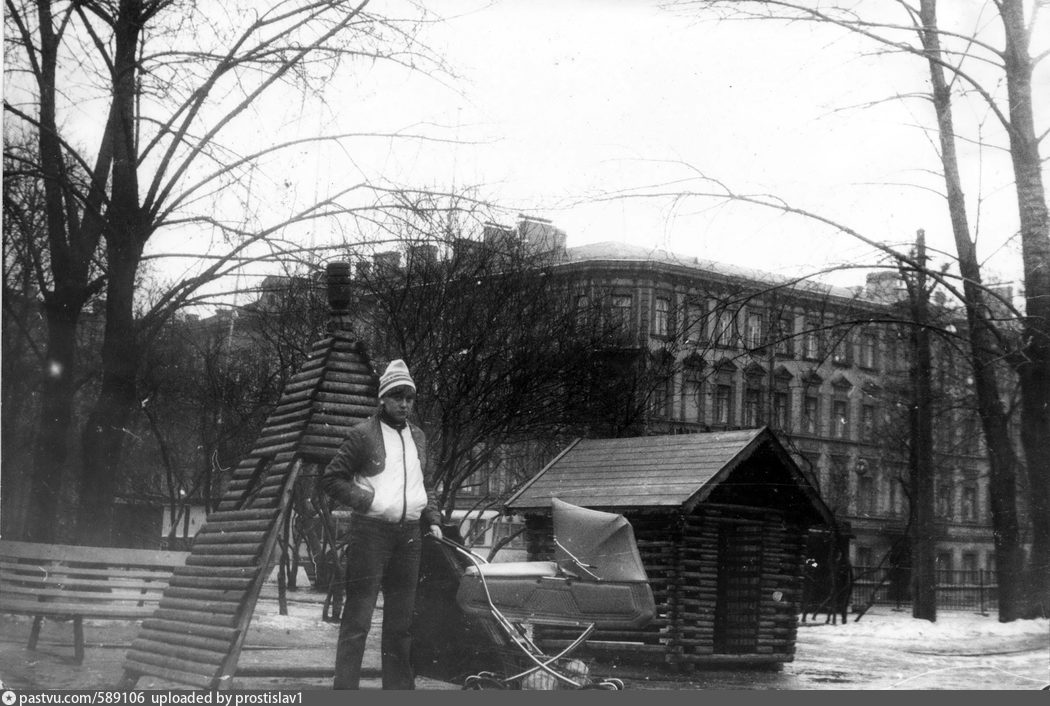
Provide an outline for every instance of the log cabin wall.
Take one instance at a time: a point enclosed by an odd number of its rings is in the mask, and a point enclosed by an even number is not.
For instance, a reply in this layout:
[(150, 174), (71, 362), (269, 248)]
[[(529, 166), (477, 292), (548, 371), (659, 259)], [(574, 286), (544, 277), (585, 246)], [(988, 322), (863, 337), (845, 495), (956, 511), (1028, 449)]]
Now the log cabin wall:
[[(639, 511), (624, 513), (632, 525), (656, 603), (656, 619), (645, 628), (632, 631), (595, 631), (588, 644), (592, 650), (644, 656), (646, 661), (667, 663), (685, 669), (706, 664), (737, 663), (781, 663), (793, 660), (797, 633), (797, 617), (800, 606), (804, 529), (786, 521), (782, 513), (772, 509), (701, 504), (693, 514), (683, 515), (678, 507), (663, 512)], [(526, 519), (529, 560), (549, 560), (554, 557), (549, 516), (529, 515)], [(574, 636), (573, 630), (537, 626), (537, 639), (560, 643)]]

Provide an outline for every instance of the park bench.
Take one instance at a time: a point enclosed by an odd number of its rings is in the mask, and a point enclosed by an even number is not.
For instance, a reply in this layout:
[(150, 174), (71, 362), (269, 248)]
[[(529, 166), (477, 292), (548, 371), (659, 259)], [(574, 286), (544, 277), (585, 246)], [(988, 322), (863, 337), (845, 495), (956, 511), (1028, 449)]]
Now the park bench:
[(30, 616), (34, 619), (27, 647), (35, 650), (43, 618), (73, 621), (75, 657), (77, 663), (82, 662), (84, 655), (83, 618), (140, 620), (153, 614), (175, 568), (185, 563), (187, 552), (61, 545), (0, 540), (0, 612)]

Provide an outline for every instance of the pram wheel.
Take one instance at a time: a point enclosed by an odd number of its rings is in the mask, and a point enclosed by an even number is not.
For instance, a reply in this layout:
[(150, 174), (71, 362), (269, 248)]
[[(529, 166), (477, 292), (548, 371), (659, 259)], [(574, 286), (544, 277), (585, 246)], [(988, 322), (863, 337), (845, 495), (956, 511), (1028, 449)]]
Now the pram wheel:
[(506, 688), (504, 682), (490, 672), (483, 672), (478, 674), (467, 676), (464, 680), (462, 690), (476, 690), (493, 689), (502, 690)]

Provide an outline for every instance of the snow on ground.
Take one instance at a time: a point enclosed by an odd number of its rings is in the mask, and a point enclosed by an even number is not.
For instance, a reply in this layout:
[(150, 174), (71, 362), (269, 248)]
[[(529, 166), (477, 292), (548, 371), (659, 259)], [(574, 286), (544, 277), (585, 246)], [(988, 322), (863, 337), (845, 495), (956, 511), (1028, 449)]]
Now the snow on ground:
[[(876, 605), (858, 621), (850, 614), (846, 623), (829, 624), (819, 621), (799, 624), (795, 657), (778, 672), (758, 672), (746, 669), (719, 669), (680, 674), (665, 670), (614, 673), (609, 665), (595, 664), (594, 672), (622, 677), (632, 689), (966, 689), (1038, 689), (1050, 684), (1050, 622), (1046, 619), (1000, 623), (995, 614), (982, 615), (969, 611), (939, 611), (936, 622), (912, 619), (909, 610), (899, 611)], [(284, 640), (307, 634), (313, 643), (333, 643), (339, 627), (320, 621), (320, 604), (289, 601), (289, 616), (278, 616), (276, 601), (261, 601), (252, 623), (253, 629), (283, 635)], [(378, 643), (381, 605), (376, 612), (369, 640)]]
[[(964, 646), (968, 640), (980, 639), (984, 643), (990, 640), (1001, 639), (1009, 642), (1020, 638), (1046, 636), (1050, 635), (1050, 620), (1044, 619), (1030, 620), (1019, 620), (1002, 624), (994, 614), (985, 615), (964, 611), (938, 611), (936, 622), (914, 619), (908, 611), (895, 611), (883, 608), (875, 608), (856, 621), (854, 615), (850, 615), (847, 623), (828, 627), (845, 639), (858, 639), (863, 638), (892, 641), (900, 647), (927, 647), (933, 644)], [(802, 629), (823, 623), (802, 623)]]

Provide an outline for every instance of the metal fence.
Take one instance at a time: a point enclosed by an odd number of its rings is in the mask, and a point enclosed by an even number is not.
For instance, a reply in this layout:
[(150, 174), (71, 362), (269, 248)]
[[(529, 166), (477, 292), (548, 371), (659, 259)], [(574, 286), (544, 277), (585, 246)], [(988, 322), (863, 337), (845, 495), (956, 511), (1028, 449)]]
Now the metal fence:
[[(982, 614), (997, 609), (998, 589), (995, 572), (983, 570), (936, 570), (937, 585), (936, 590), (937, 607), (947, 609), (971, 609)], [(853, 582), (851, 603), (855, 608), (867, 605), (890, 605), (899, 607), (911, 604), (910, 572), (906, 569), (854, 566), (853, 571)]]

